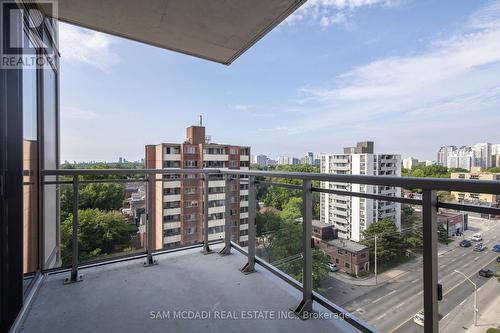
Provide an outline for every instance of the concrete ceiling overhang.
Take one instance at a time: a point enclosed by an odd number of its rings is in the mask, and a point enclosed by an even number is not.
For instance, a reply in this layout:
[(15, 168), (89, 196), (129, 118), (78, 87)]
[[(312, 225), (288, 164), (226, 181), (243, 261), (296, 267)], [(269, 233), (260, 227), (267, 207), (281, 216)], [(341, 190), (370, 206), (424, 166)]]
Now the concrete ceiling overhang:
[(228, 65), (232, 62), (303, 4), (307, 0), (58, 0), (58, 19), (61, 21), (163, 48)]

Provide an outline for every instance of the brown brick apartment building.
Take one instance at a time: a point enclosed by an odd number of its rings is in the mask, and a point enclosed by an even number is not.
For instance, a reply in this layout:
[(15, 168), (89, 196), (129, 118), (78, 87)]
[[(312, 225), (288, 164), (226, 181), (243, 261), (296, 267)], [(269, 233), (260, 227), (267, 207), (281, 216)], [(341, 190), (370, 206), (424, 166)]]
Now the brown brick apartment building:
[(352, 241), (338, 238), (338, 232), (332, 225), (317, 220), (313, 220), (312, 225), (312, 233), (314, 242), (329, 258), (331, 263), (335, 263), (340, 270), (350, 274), (358, 275), (361, 272), (367, 272), (369, 269), (369, 251), (368, 247), (359, 243)]
[[(156, 248), (168, 248), (196, 243), (203, 241), (203, 180), (201, 175), (193, 174), (169, 174), (167, 175), (158, 175), (154, 186), (153, 209), (155, 213), (153, 238)], [(248, 170), (250, 165), (250, 147), (211, 143), (206, 138), (204, 126), (190, 126), (186, 132), (187, 140), (182, 143), (165, 143), (145, 146), (145, 167), (149, 169), (163, 169), (167, 168), (190, 169), (213, 168), (223, 169)], [(225, 213), (225, 182), (221, 175), (212, 175), (209, 180), (209, 241), (224, 237)], [(244, 246), (248, 239), (248, 185), (240, 183), (239, 179), (235, 179), (232, 186), (232, 201), (230, 209), (234, 218), (232, 225), (233, 240), (238, 240)]]

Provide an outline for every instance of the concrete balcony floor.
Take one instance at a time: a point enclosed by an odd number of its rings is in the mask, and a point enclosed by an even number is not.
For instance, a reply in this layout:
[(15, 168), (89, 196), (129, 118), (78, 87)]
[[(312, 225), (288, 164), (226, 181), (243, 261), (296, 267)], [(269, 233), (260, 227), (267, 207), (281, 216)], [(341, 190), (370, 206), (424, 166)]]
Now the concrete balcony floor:
[[(244, 275), (238, 270), (246, 261), (246, 257), (233, 249), (231, 255), (222, 258), (219, 254), (202, 255), (199, 248), (158, 255), (159, 265), (142, 267), (142, 258), (85, 269), (79, 272), (83, 274), (84, 282), (65, 285), (61, 282), (69, 273), (54, 274), (47, 276), (43, 282), (21, 327), (21, 332), (155, 332), (290, 332), (358, 332), (341, 319), (318, 319), (300, 320), (292, 315), (284, 319), (218, 319), (214, 316), (231, 317), (230, 313), (242, 318), (243, 313), (277, 317), (280, 312), (287, 312), (289, 308), (296, 306), (301, 298), (301, 293), (259, 265), (256, 273)], [(211, 319), (174, 319), (173, 311), (192, 311), (196, 314), (205, 315), (210, 314)], [(313, 309), (318, 313), (331, 313), (316, 303)], [(151, 319), (152, 313), (158, 319)]]

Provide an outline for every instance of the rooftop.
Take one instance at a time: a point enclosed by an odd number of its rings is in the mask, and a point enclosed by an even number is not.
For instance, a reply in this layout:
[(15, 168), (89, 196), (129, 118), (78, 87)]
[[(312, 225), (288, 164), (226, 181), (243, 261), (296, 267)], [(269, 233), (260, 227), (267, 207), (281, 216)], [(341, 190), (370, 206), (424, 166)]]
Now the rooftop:
[(329, 227), (333, 227), (333, 225), (325, 223), (319, 220), (312, 220), (312, 226), (315, 227), (322, 228)]
[[(24, 332), (165, 332), (173, 328), (177, 332), (260, 332), (358, 332), (355, 328), (338, 318), (301, 320), (287, 310), (296, 306), (301, 299), (302, 293), (277, 277), (269, 271), (257, 265), (255, 274), (243, 275), (239, 270), (246, 261), (246, 256), (234, 250), (231, 255), (222, 257), (218, 254), (202, 255), (199, 248), (158, 255), (159, 265), (143, 267), (142, 258), (80, 270), (84, 281), (63, 286), (63, 280), (69, 273), (60, 273), (49, 275), (45, 278), (20, 329)], [(275, 316), (284, 313), (289, 313), (288, 319), (253, 319), (239, 320), (213, 318), (218, 315), (223, 318), (224, 310), (228, 316), (236, 316), (242, 319), (244, 315)], [(173, 319), (173, 311), (192, 311), (201, 315), (210, 314), (210, 319)], [(332, 316), (330, 312), (315, 302), (314, 311)]]
[(325, 242), (328, 244), (336, 247), (342, 249), (352, 252), (358, 252), (367, 249), (368, 247), (359, 243), (344, 239), (336, 239)]

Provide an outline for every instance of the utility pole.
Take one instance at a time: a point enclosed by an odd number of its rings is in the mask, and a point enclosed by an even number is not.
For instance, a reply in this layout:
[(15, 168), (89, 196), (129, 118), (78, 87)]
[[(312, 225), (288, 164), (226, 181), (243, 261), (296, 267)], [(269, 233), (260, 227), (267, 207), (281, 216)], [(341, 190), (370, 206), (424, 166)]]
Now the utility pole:
[(477, 284), (472, 281), (468, 276), (461, 272), (457, 270), (454, 270), (454, 273), (455, 272), (462, 275), (463, 276), (474, 286), (474, 307), (473, 312), (474, 310), (474, 326), (477, 326), (477, 315), (478, 311), (477, 302)]
[(374, 248), (375, 246), (374, 257), (375, 260), (374, 265), (375, 281), (375, 285), (377, 285), (377, 235), (375, 235), (374, 240)]

